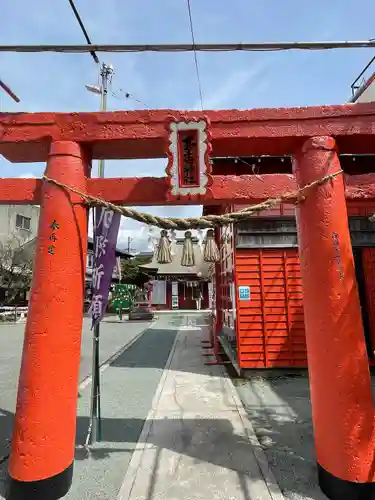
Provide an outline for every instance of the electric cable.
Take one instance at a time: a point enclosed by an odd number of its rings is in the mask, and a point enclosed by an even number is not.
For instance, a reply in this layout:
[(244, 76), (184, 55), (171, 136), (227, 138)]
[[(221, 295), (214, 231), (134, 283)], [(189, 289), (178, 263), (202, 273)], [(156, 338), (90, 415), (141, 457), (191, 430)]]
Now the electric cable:
[(132, 100), (137, 102), (146, 108), (151, 108), (147, 104), (134, 97), (133, 95), (128, 92), (127, 92), (122, 89), (120, 87), (117, 91), (124, 95), (120, 97), (117, 93), (113, 91), (111, 92), (112, 96), (120, 100), (124, 98), (127, 99)]
[[(74, 0), (68, 0), (68, 1), (75, 16), (83, 33), (88, 45), (92, 45), (91, 41), (88, 35), (87, 31), (81, 18), (75, 5)], [(93, 49), (90, 53), (94, 60), (97, 64), (99, 63), (99, 59), (96, 54), (94, 50)]]
[(197, 52), (195, 48), (196, 47), (194, 31), (191, 7), (190, 0), (187, 0), (187, 5), (189, 18), (189, 22), (193, 47), (194, 58), (195, 64), (197, 81), (199, 93), (201, 108), (203, 112), (203, 95), (201, 82), (199, 68), (198, 60), (197, 56)]

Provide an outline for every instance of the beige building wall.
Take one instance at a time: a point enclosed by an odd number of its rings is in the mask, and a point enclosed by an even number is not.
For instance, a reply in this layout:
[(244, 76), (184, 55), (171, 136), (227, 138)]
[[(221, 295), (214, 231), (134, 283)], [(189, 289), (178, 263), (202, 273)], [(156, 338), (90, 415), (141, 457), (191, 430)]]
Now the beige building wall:
[(36, 237), (37, 235), (39, 219), (40, 207), (35, 205), (0, 205), (0, 243), (7, 241), (10, 237), (14, 236), (23, 242), (26, 242)]

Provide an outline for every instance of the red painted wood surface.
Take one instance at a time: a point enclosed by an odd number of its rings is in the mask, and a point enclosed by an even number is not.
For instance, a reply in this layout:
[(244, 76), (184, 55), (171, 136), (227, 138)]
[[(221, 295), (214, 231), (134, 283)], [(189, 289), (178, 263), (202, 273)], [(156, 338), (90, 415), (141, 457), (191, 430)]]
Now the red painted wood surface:
[[(225, 175), (213, 176), (209, 192), (205, 195), (200, 196), (199, 201), (185, 197), (171, 201), (168, 196), (169, 183), (167, 178), (157, 178), (149, 177), (143, 178), (97, 179), (90, 180), (88, 187), (90, 194), (113, 202), (139, 206), (144, 205), (159, 205), (174, 204), (179, 205), (208, 203), (212, 205), (218, 205), (235, 201), (239, 203), (257, 203), (269, 198), (273, 198), (289, 192), (293, 192), (296, 188), (295, 181), (292, 175), (284, 174), (272, 174), (266, 177), (249, 175), (241, 176), (229, 176)], [(374, 175), (374, 195), (375, 199), (375, 173)]]
[(165, 158), (167, 133), (165, 125), (171, 119), (179, 120), (207, 118), (211, 124), (213, 156), (223, 156), (280, 155), (293, 153), (308, 137), (330, 135), (335, 137), (341, 153), (375, 153), (375, 144), (373, 140), (375, 107), (375, 103), (358, 103), (332, 106), (238, 110), (207, 111), (147, 110), (80, 113), (0, 113), (0, 153), (12, 162), (39, 161), (46, 161), (51, 141), (62, 140), (75, 141), (87, 146), (94, 158), (120, 159), (125, 158)]
[[(338, 176), (333, 181), (315, 188), (298, 208), (298, 234), (304, 302), (304, 310), (311, 396), (316, 455), (318, 464), (331, 475), (346, 481), (357, 482), (371, 482), (375, 481), (374, 460), (374, 447), (375, 443), (373, 398), (366, 346), (350, 236), (343, 180)], [(296, 157), (295, 168), (298, 185), (305, 185), (321, 177), (323, 173), (334, 173), (340, 166), (333, 137), (312, 137), (305, 143)]]
[(375, 200), (351, 200), (347, 202), (348, 216), (363, 216), (367, 217), (373, 215), (375, 212)]
[[(200, 202), (210, 206), (228, 204), (235, 204), (235, 209), (241, 209), (247, 205), (261, 202), (269, 198), (274, 198), (286, 193), (296, 191), (296, 185), (294, 177), (289, 174), (268, 174), (259, 176), (249, 175), (214, 175), (209, 194), (201, 197)], [(133, 206), (163, 205), (170, 204), (168, 200), (168, 181), (166, 177), (150, 177), (138, 178), (129, 178), (87, 179), (87, 192), (91, 195), (118, 204)], [(39, 179), (25, 178), (0, 178), (0, 204), (40, 204), (43, 181)], [(352, 204), (353, 212), (349, 207), (349, 215), (357, 215), (358, 207), (367, 208), (366, 216), (375, 212), (375, 174), (368, 174), (360, 176), (345, 176), (346, 190), (346, 199)], [(261, 212), (260, 216), (285, 215), (293, 215), (295, 208), (292, 204), (283, 203), (280, 207)], [(196, 204), (196, 201), (185, 198), (172, 202), (177, 205)]]
[[(55, 186), (47, 184), (43, 186), (43, 200), (41, 208), (32, 287), (23, 351), (9, 470), (11, 477), (19, 481), (35, 481), (50, 478), (62, 472), (73, 463), (76, 427), (77, 389), (78, 385), (82, 326), (85, 270), (87, 243), (87, 209), (82, 205), (80, 197), (74, 194), (67, 196)], [(61, 182), (71, 183), (79, 190), (86, 190), (87, 162), (80, 146), (70, 142), (61, 142), (53, 145), (47, 166), (46, 174), (57, 177)], [(55, 242), (50, 239), (53, 233), (57, 238)]]
[(303, 367), (307, 365), (303, 310), (301, 277), (298, 253), (297, 249), (236, 249), (236, 274), (237, 286), (250, 286), (251, 292), (251, 301), (237, 301), (237, 319), (238, 355), (241, 368)]
[[(302, 367), (307, 367), (307, 359), (303, 310), (303, 300), (299, 258), (297, 250), (290, 249), (240, 250), (236, 249), (236, 274), (237, 286), (250, 284), (251, 290), (251, 302), (237, 301), (237, 319), (238, 355), (241, 368)], [(375, 345), (375, 248), (363, 248), (363, 257), (370, 324), (370, 329), (373, 345)], [(352, 215), (363, 215), (362, 211)]]
[[(295, 211), (296, 207), (292, 204), (281, 203), (277, 206), (270, 209), (259, 212), (252, 215), (252, 217), (283, 217), (281, 216), (294, 217), (295, 215)], [(235, 205), (234, 208), (236, 211), (244, 208), (244, 205)]]
[[(285, 174), (271, 174), (266, 177), (249, 175), (243, 176), (214, 176), (210, 194), (201, 197), (199, 203), (208, 203), (212, 205), (232, 202), (232, 201), (252, 203), (262, 202), (266, 199), (276, 197), (283, 193), (294, 191), (296, 186), (293, 176)], [(87, 191), (91, 195), (115, 203), (133, 206), (165, 205), (171, 203), (168, 197), (168, 178), (145, 177), (143, 178), (122, 178), (88, 179)], [(5, 178), (0, 180), (0, 204), (40, 203), (40, 194), (43, 183), (42, 179), (35, 179)], [(198, 203), (185, 197), (178, 200), (174, 200), (173, 204), (180, 205)], [(374, 176), (374, 198), (375, 196), (375, 174)]]

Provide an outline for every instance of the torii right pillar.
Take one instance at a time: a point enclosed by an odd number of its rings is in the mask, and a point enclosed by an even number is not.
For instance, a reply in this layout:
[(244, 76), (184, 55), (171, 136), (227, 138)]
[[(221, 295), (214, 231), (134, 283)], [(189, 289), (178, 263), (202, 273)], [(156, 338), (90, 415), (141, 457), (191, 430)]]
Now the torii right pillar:
[[(319, 483), (321, 489), (331, 500), (375, 500), (374, 446), (374, 408), (369, 368), (349, 230), (343, 175), (341, 174), (322, 184), (311, 188), (297, 208), (297, 220), (302, 278), (312, 413)], [(330, 137), (314, 137), (307, 140), (295, 156), (294, 167), (299, 188), (341, 169), (334, 138)]]

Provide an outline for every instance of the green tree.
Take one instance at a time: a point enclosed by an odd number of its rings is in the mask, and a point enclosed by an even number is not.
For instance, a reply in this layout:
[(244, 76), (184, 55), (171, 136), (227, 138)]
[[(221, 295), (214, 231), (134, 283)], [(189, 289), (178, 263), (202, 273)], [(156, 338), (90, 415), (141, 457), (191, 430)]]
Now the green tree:
[(32, 249), (29, 244), (20, 239), (15, 236), (11, 236), (5, 241), (0, 243), (0, 287), (5, 290), (5, 298), (0, 301), (0, 305), (7, 305), (12, 304), (21, 293), (28, 291), (31, 285), (33, 262), (33, 254)]
[(149, 257), (137, 256), (132, 259), (127, 260), (122, 263), (122, 283), (132, 284), (136, 285), (140, 287), (150, 279), (150, 275), (142, 270), (139, 266), (149, 263), (151, 259)]

